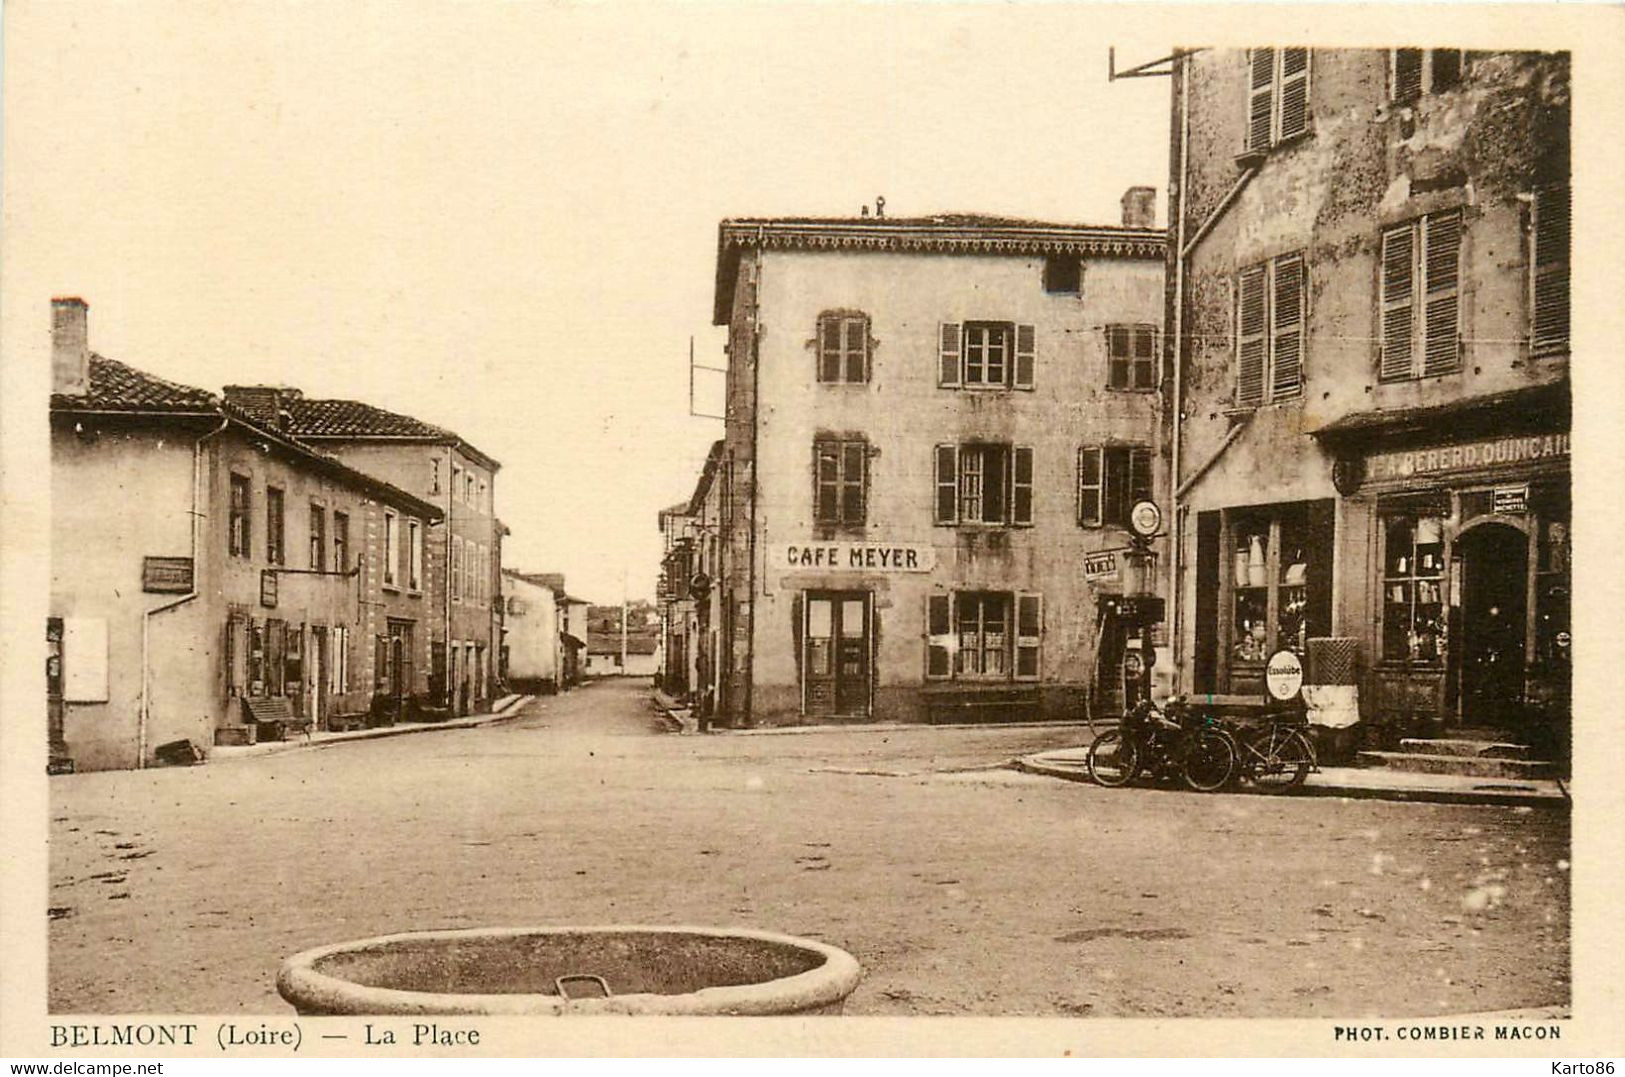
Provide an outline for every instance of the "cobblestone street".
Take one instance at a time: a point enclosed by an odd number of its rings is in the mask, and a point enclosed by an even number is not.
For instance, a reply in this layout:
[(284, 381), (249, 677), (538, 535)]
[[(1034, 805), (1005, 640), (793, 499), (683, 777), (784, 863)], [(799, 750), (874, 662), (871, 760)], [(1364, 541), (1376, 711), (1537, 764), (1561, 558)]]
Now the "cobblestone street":
[(286, 1013), (272, 980), (283, 957), (318, 944), (410, 929), (486, 925), (653, 923), (757, 927), (823, 939), (851, 951), (866, 970), (847, 1014), (1295, 1017), (1416, 1016), (1568, 1003), (1568, 815), (1544, 810), (1106, 789), (990, 768), (1018, 754), (1080, 743), (1082, 728), (917, 728), (780, 735), (662, 736), (642, 680), (605, 683), (535, 702), (511, 723), (286, 752), (195, 768), (81, 774), (52, 779), (50, 1006), (54, 1012)]

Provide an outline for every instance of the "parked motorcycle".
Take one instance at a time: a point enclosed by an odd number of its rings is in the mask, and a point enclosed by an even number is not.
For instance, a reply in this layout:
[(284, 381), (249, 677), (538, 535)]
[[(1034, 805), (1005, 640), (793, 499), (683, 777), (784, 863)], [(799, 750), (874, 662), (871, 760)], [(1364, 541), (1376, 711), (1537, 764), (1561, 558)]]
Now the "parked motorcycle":
[(1099, 734), (1089, 748), (1086, 767), (1092, 779), (1105, 787), (1125, 786), (1143, 772), (1158, 778), (1181, 781), (1194, 791), (1211, 792), (1226, 786), (1237, 772), (1238, 750), (1235, 741), (1216, 719), (1175, 699), (1163, 710), (1149, 700), (1143, 700), (1128, 712), (1117, 727)]

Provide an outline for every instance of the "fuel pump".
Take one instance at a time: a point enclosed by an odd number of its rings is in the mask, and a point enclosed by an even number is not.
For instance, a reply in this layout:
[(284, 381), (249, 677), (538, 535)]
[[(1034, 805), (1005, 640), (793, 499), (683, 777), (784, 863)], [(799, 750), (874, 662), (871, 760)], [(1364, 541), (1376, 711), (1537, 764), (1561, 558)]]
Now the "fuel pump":
[(1134, 504), (1130, 514), (1130, 546), (1124, 551), (1124, 593), (1100, 595), (1102, 627), (1121, 632), (1124, 643), (1122, 670), (1124, 709), (1130, 709), (1151, 695), (1152, 667), (1155, 663), (1154, 628), (1164, 620), (1165, 600), (1151, 590), (1153, 582), (1151, 543), (1160, 531), (1161, 513), (1154, 501), (1145, 500)]

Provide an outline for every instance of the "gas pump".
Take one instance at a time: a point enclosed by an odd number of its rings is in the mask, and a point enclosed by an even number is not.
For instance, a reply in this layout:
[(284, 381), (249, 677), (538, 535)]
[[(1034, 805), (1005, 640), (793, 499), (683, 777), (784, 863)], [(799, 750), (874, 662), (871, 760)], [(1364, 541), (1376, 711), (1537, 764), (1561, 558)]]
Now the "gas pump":
[(1122, 670), (1124, 709), (1128, 710), (1150, 697), (1155, 653), (1153, 630), (1165, 617), (1165, 599), (1151, 591), (1153, 580), (1151, 543), (1160, 530), (1161, 514), (1156, 504), (1146, 499), (1135, 504), (1130, 513), (1130, 546), (1123, 551), (1125, 567), (1123, 594), (1101, 594), (1099, 601), (1103, 629), (1110, 628), (1121, 631), (1124, 641)]

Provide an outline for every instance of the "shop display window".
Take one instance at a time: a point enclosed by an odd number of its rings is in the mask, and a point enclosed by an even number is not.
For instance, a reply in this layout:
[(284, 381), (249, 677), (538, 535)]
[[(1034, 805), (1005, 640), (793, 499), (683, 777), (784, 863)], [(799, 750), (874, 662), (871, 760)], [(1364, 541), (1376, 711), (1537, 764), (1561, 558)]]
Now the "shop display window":
[[(1308, 502), (1264, 510), (1240, 511), (1230, 518), (1227, 560), (1222, 565), (1230, 590), (1229, 655), (1232, 667), (1261, 666), (1276, 650), (1287, 649), (1304, 656), (1308, 638), (1327, 631), (1311, 613), (1311, 575), (1326, 568), (1316, 564)], [(1325, 538), (1320, 556), (1329, 558), (1329, 538)]]
[(1445, 563), (1442, 516), (1408, 514), (1388, 517), (1383, 523), (1382, 652), (1383, 660), (1430, 664), (1442, 663), (1445, 651)]

